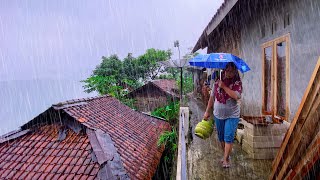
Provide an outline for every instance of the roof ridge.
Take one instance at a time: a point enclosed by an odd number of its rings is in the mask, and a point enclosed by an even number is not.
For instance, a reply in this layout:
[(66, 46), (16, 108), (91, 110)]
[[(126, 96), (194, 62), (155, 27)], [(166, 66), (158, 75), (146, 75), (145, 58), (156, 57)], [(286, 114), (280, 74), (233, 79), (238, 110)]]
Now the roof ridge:
[(161, 90), (164, 91), (164, 92), (169, 94), (172, 95), (172, 94), (162, 87), (151, 81), (149, 82), (151, 83), (157, 87)]
[(170, 95), (174, 97), (178, 97), (179, 96), (175, 93), (177, 92), (172, 91), (175, 89), (173, 88), (171, 88), (168, 92), (168, 90), (158, 85), (152, 81), (148, 81), (157, 87), (161, 90)]
[(170, 81), (174, 82), (176, 80), (174, 79), (154, 79), (156, 80), (148, 81), (154, 83), (155, 82), (168, 81), (172, 82)]
[(71, 105), (76, 104), (89, 101), (96, 99), (107, 97), (111, 97), (108, 95), (97, 95), (99, 96), (87, 97), (88, 98), (73, 99), (61, 102), (59, 102), (55, 104), (52, 105), (52, 107), (57, 108), (62, 107), (66, 105), (70, 105), (73, 106)]
[(22, 130), (21, 127), (20, 129), (12, 131), (1, 136), (0, 137), (0, 144), (11, 140), (15, 139), (28, 133), (32, 131), (31, 129)]
[(163, 121), (168, 122), (166, 119), (156, 116), (153, 115), (145, 112), (140, 111), (136, 111), (143, 114), (144, 114), (144, 115), (152, 117)]

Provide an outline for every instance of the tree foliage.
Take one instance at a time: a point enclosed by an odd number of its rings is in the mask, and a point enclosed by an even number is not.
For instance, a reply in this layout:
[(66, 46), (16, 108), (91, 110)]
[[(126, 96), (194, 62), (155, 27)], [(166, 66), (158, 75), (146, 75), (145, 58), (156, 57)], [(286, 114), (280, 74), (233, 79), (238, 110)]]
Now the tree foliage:
[(130, 53), (122, 60), (116, 55), (112, 55), (108, 57), (103, 56), (101, 62), (93, 71), (92, 75), (86, 79), (81, 82), (85, 83), (84, 87), (85, 91), (89, 93), (95, 91), (101, 95), (108, 94), (120, 100), (126, 104), (133, 104), (131, 100), (126, 99), (124, 95), (128, 93), (128, 89), (134, 89), (142, 85), (142, 83), (148, 80), (153, 79), (161, 72), (161, 66), (157, 63), (160, 61), (164, 61), (170, 59), (171, 53), (170, 49), (166, 51), (164, 50), (148, 49), (144, 54), (136, 58)]
[[(179, 93), (181, 88), (180, 85), (181, 80), (180, 75), (181, 75), (180, 68), (167, 67), (165, 71), (168, 73), (163, 75), (159, 76), (159, 79), (174, 79), (176, 80), (176, 84), (179, 89)], [(183, 94), (189, 93), (193, 91), (193, 86), (194, 86), (193, 82), (192, 73), (188, 71), (187, 70), (184, 66), (183, 69), (182, 77), (183, 81)], [(183, 58), (184, 59), (191, 59), (200, 53), (193, 53), (191, 52), (192, 48), (188, 48), (189, 52), (184, 55)]]
[(165, 51), (163, 50), (148, 49), (145, 54), (142, 55), (137, 58), (137, 60), (139, 71), (143, 73), (143, 79), (155, 79), (160, 72), (162, 72), (164, 71), (160, 69), (162, 68), (160, 64), (157, 62), (169, 60), (172, 54), (170, 50)]
[(170, 121), (175, 121), (178, 117), (180, 104), (178, 103), (180, 102), (170, 102), (169, 104), (163, 107), (158, 108), (151, 112), (152, 115), (162, 118), (167, 119), (165, 120), (171, 123), (173, 123)]

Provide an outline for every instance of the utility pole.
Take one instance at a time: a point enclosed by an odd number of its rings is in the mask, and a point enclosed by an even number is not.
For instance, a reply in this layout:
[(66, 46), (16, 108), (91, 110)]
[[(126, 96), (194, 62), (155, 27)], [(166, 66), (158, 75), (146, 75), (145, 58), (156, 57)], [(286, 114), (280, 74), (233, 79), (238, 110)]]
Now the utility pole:
[(177, 47), (178, 49), (180, 65), (179, 67), (180, 69), (180, 102), (182, 102), (182, 97), (183, 89), (182, 91), (183, 85), (183, 76), (182, 78), (183, 74), (183, 68), (181, 64), (180, 51), (179, 45), (179, 41), (177, 40), (175, 41), (174, 42), (174, 47)]

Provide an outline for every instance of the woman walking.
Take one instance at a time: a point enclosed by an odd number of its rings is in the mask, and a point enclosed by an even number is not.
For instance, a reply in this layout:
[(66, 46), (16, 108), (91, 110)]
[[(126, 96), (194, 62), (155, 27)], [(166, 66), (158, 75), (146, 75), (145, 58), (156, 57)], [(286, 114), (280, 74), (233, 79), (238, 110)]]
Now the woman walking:
[(233, 145), (235, 132), (236, 132), (239, 120), (240, 114), (240, 101), (242, 90), (242, 83), (237, 69), (233, 63), (228, 63), (226, 67), (223, 71), (221, 75), (221, 80), (216, 80), (212, 91), (210, 97), (203, 119), (207, 120), (210, 116), (210, 112), (213, 106), (213, 113), (219, 140), (224, 153), (224, 157), (221, 161), (224, 168), (230, 167), (230, 158), (229, 156)]

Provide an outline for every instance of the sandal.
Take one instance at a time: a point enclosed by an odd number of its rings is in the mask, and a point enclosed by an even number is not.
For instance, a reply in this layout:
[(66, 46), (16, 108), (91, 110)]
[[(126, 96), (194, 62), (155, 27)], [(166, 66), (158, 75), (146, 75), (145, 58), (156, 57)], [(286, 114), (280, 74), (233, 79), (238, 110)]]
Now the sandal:
[[(223, 163), (224, 159), (222, 158), (218, 161), (222, 164)], [(228, 161), (230, 161), (231, 157), (229, 154)]]
[(230, 163), (225, 163), (227, 164), (222, 164), (222, 167), (225, 168), (229, 168), (230, 167)]

